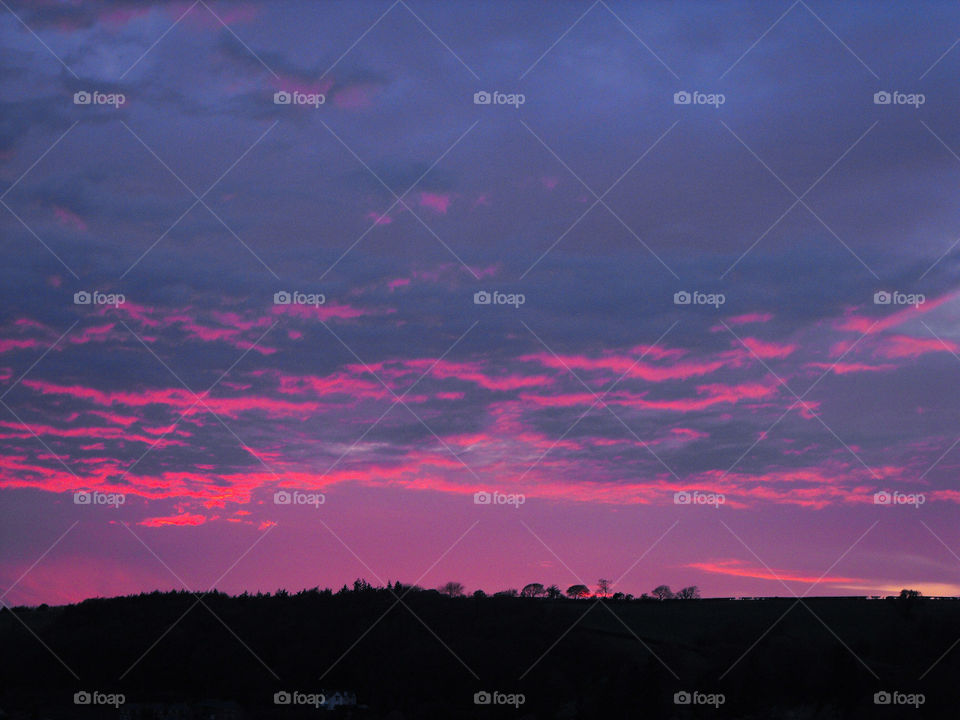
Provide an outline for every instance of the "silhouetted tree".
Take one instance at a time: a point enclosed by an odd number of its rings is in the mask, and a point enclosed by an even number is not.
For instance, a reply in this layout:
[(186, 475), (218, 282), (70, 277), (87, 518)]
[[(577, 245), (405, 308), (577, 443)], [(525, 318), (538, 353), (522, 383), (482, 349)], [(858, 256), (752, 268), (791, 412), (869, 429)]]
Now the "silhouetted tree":
[(476, 589), (473, 594), (473, 597), (479, 599), (486, 598), (487, 596), (485, 592), (481, 589)]
[(899, 594), (899, 598), (903, 600), (918, 598), (922, 596), (922, 594), (920, 591), (911, 589), (902, 589)]
[(451, 581), (446, 583), (438, 588), (439, 592), (450, 597), (462, 597), (465, 593), (465, 589), (463, 583)]
[(674, 595), (669, 586), (665, 585), (660, 585), (652, 590), (652, 595), (659, 600), (673, 599)]
[(617, 601), (625, 599), (625, 597), (624, 593), (620, 592), (616, 592), (610, 597), (614, 600), (618, 600)]
[(700, 594), (698, 586), (689, 586), (677, 591), (676, 596), (677, 599), (700, 599)]
[(597, 595), (604, 597), (607, 597), (610, 593), (610, 581), (606, 579), (602, 578), (598, 580), (597, 591)]
[(545, 591), (548, 598), (552, 599), (556, 599), (561, 598), (563, 594), (558, 585), (552, 584)]
[(529, 583), (521, 590), (520, 595), (522, 597), (542, 597), (546, 595), (546, 591), (542, 583)]
[(577, 599), (584, 598), (589, 596), (589, 589), (586, 585), (580, 584), (569, 586), (566, 592), (569, 598)]

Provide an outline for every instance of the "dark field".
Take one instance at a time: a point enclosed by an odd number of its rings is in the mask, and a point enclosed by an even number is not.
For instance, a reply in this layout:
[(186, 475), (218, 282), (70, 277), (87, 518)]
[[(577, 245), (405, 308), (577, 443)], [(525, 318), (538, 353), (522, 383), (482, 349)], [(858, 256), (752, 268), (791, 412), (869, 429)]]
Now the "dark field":
[[(951, 648), (960, 636), (960, 599), (842, 598), (666, 601), (558, 600), (490, 597), (449, 598), (432, 591), (398, 592), (373, 588), (356, 592), (313, 591), (292, 595), (230, 597), (222, 594), (159, 593), (52, 608), (24, 608), (0, 613), (3, 688), (0, 707), (11, 718), (136, 717), (271, 718), (302, 717), (411, 718), (687, 718), (812, 718), (955, 717), (960, 650)], [(338, 689), (355, 693), (357, 705), (333, 709), (274, 704), (275, 692), (332, 693)], [(85, 691), (124, 695), (122, 706), (75, 706), (74, 693)], [(873, 696), (882, 691), (901, 693), (898, 706), (876, 705)], [(497, 704), (475, 705), (476, 692), (500, 693)], [(675, 692), (700, 693), (692, 705), (675, 704)]]

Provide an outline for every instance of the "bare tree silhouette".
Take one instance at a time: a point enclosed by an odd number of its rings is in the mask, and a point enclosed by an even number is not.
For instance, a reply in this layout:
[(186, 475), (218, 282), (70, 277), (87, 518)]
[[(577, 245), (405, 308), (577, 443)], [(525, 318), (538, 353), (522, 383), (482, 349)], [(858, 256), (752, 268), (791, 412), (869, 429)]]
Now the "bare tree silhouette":
[(674, 595), (669, 586), (665, 585), (660, 585), (655, 588), (651, 591), (652, 595), (659, 600), (673, 599)]
[(439, 592), (450, 597), (462, 597), (465, 593), (464, 585), (459, 582), (451, 581), (444, 584), (438, 588)]

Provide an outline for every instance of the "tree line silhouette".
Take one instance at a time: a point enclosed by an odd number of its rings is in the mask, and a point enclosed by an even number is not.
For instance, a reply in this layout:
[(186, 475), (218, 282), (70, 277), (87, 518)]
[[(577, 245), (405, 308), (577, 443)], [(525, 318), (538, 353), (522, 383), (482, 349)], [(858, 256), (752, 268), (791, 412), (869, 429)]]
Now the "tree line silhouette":
[[(596, 591), (592, 593), (586, 584), (576, 584), (569, 586), (565, 592), (555, 584), (546, 586), (538, 582), (527, 583), (521, 590), (509, 589), (493, 593), (493, 597), (511, 597), (556, 599), (567, 598), (576, 600), (592, 597), (598, 599), (608, 599), (616, 601), (655, 600), (685, 600), (700, 599), (701, 595), (698, 586), (688, 586), (674, 592), (666, 585), (659, 585), (649, 593), (643, 593), (638, 597), (628, 593), (618, 592), (611, 592), (612, 584), (609, 580), (602, 578), (597, 581)], [(437, 591), (444, 595), (454, 598), (467, 596), (465, 587), (461, 582), (451, 581), (438, 586)], [(478, 588), (472, 595), (479, 598), (487, 597), (487, 593)]]

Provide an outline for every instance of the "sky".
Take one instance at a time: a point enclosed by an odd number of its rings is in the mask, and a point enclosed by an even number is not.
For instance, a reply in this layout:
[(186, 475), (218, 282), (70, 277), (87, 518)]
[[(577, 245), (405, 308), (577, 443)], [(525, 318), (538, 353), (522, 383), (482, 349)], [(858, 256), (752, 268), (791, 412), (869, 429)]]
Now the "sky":
[(704, 596), (882, 595), (910, 586), (932, 595), (960, 595), (960, 426), (959, 127), (960, 11), (954, 3), (577, 3), (380, 1), (305, 3), (8, 0), (0, 12), (0, 243), (0, 600), (7, 605), (53, 603), (171, 588), (268, 591), (399, 580), (432, 588), (454, 579), (471, 591), (612, 581), (613, 590), (638, 595), (660, 584), (699, 586)]

